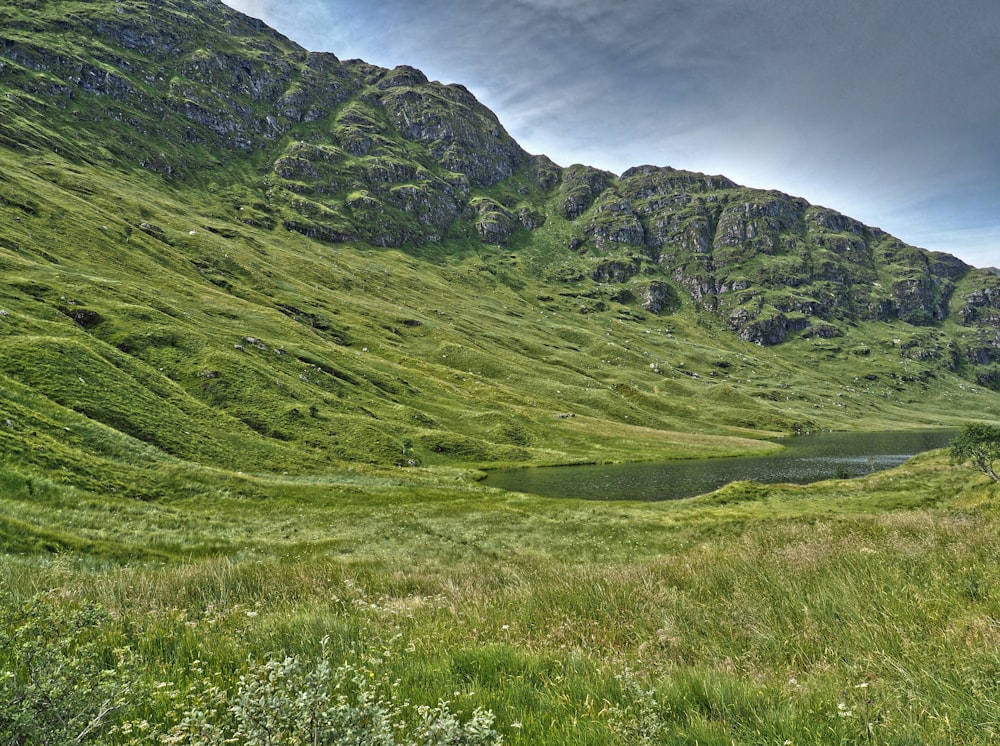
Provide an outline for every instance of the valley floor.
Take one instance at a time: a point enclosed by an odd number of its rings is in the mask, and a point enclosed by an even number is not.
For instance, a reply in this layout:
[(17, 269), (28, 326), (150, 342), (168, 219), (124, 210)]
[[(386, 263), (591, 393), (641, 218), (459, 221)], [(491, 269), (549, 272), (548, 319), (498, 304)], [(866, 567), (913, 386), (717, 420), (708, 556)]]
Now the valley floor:
[[(0, 597), (8, 623), (1, 633), (0, 726), (8, 728), (14, 704), (52, 714), (51, 702), (78, 711), (77, 728), (99, 743), (210, 743), (209, 732), (234, 732), (234, 706), (264, 674), (277, 703), (294, 700), (295, 686), (317, 686), (308, 675), (327, 656), (334, 669), (342, 663), (341, 691), (356, 710), (362, 700), (396, 706), (404, 732), (419, 733), (419, 715), (403, 703), (437, 706), (438, 721), (476, 721), (478, 707), (493, 713), (495, 730), (510, 744), (713, 743), (805, 744), (892, 743), (987, 744), (1000, 737), (1000, 597), (998, 488), (967, 468), (950, 465), (944, 452), (931, 452), (894, 470), (858, 480), (832, 480), (807, 487), (737, 483), (704, 497), (668, 503), (602, 503), (537, 498), (485, 489), (466, 471), (427, 471), (420, 481), (368, 475), (334, 484), (320, 479), (243, 476), (206, 501), (195, 495), (151, 502), (99, 497), (4, 470), (0, 501), (3, 535), (9, 551), (0, 565)], [(293, 660), (298, 675), (276, 665)]]

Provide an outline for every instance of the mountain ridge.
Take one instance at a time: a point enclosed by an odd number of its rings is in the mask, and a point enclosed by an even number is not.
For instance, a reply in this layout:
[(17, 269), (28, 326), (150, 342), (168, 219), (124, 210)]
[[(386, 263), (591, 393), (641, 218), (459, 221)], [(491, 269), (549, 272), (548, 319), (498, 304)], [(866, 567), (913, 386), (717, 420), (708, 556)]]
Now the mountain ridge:
[[(841, 214), (780, 192), (745, 188), (724, 177), (646, 165), (617, 175), (584, 165), (558, 166), (545, 156), (527, 154), (465, 87), (432, 82), (415, 67), (385, 68), (310, 51), (215, 0), (84, 2), (32, 0), (0, 6), (0, 134), (6, 173), (0, 177), (1, 259), (8, 280), (0, 318), (6, 383), (178, 457), (238, 468), (309, 470), (332, 461), (388, 464), (519, 463), (638, 458), (691, 451), (662, 444), (667, 432), (740, 437), (834, 427), (873, 427), (877, 418), (950, 422), (953, 396), (988, 414), (1000, 382), (1000, 278), (945, 254), (918, 249)], [(74, 382), (102, 380), (101, 392), (74, 390)], [(191, 417), (209, 424), (182, 436)]]

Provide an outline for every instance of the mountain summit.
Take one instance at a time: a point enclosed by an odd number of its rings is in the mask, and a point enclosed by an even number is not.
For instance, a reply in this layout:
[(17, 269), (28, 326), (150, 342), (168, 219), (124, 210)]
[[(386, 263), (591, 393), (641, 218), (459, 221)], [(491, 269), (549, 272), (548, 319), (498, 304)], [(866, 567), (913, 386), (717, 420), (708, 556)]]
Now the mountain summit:
[[(783, 193), (745, 188), (724, 177), (644, 165), (618, 175), (525, 153), (493, 114), (461, 85), (441, 85), (408, 65), (389, 70), (310, 51), (215, 0), (22, 0), (0, 4), (0, 219), (0, 382), (9, 389), (6, 437), (24, 458), (64, 467), (83, 459), (104, 427), (117, 454), (128, 438), (177, 457), (238, 468), (308, 469), (331, 460), (402, 464), (543, 462), (662, 454), (666, 431), (754, 436), (820, 427), (865, 427), (880, 419), (931, 418), (1000, 389), (1000, 277), (942, 253), (915, 248), (847, 216)], [(76, 433), (85, 421), (88, 434), (63, 438), (44, 421)]]

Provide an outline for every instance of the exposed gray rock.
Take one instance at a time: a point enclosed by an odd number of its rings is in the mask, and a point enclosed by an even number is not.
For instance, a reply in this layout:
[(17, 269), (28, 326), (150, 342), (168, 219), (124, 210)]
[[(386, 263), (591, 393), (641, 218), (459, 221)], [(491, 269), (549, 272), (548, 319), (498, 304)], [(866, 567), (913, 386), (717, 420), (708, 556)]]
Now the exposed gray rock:
[(504, 207), (495, 201), (483, 198), (473, 202), (472, 206), (476, 211), (477, 216), (475, 224), (477, 232), (484, 242), (503, 246), (508, 245), (513, 235), (517, 222), (513, 215)]
[(527, 156), (503, 128), (493, 113), (480, 104), (464, 86), (432, 83), (416, 87), (402, 85), (380, 90), (376, 100), (383, 106), (397, 129), (405, 138), (427, 144), (432, 154), (445, 169), (466, 175), (472, 184), (488, 187), (510, 177)]
[(562, 169), (550, 160), (547, 156), (541, 155), (530, 156), (530, 167), (532, 175), (537, 186), (544, 191), (550, 191), (559, 185), (562, 180)]
[(590, 167), (579, 165), (574, 165), (564, 170), (559, 191), (559, 208), (562, 215), (569, 220), (574, 220), (584, 214), (593, 204), (596, 198), (612, 184), (614, 179), (613, 174)]
[(545, 224), (545, 215), (536, 210), (526, 207), (522, 207), (518, 212), (518, 220), (522, 226), (529, 230), (534, 230)]
[(987, 288), (974, 291), (962, 297), (962, 304), (959, 310), (959, 316), (964, 324), (970, 324), (979, 321), (996, 324), (1000, 327), (1000, 286)]
[(593, 237), (596, 250), (601, 251), (611, 248), (610, 244), (621, 244), (641, 247), (645, 245), (645, 232), (639, 219), (634, 213), (630, 202), (608, 189), (594, 208), (592, 218), (586, 230), (587, 234)]
[(660, 314), (678, 307), (678, 300), (675, 293), (670, 285), (662, 281), (655, 281), (640, 290), (643, 301), (643, 308), (648, 311), (655, 314)]
[(775, 253), (781, 245), (781, 233), (795, 228), (801, 219), (805, 202), (779, 195), (766, 200), (742, 203), (725, 208), (719, 218), (714, 241), (714, 247), (737, 247), (767, 254)]
[(867, 231), (864, 225), (858, 221), (833, 210), (821, 207), (809, 207), (806, 213), (806, 220), (812, 224), (833, 233), (847, 233), (857, 237), (864, 237)]
[(640, 270), (641, 266), (638, 258), (634, 257), (630, 261), (610, 259), (600, 261), (593, 269), (591, 275), (592, 279), (597, 282), (608, 282), (621, 283), (638, 274)]
[(762, 346), (772, 346), (784, 342), (790, 332), (803, 330), (809, 326), (809, 321), (805, 318), (790, 319), (782, 313), (755, 319), (747, 309), (739, 308), (730, 315), (729, 324), (741, 339)]
[(424, 85), (429, 82), (424, 73), (417, 69), (407, 65), (403, 65), (386, 72), (376, 84), (379, 89), (384, 90), (395, 87)]

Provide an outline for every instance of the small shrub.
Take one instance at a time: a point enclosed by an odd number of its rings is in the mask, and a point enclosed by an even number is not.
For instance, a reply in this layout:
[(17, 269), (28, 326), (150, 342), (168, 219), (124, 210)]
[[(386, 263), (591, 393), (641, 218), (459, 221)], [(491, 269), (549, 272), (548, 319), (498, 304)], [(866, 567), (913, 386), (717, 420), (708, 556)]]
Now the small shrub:
[(650, 746), (661, 742), (662, 737), (668, 733), (668, 724), (663, 712), (663, 707), (658, 699), (656, 691), (640, 680), (636, 674), (629, 669), (625, 669), (617, 678), (622, 688), (624, 705), (614, 705), (609, 710), (611, 730), (619, 737), (621, 743), (633, 746)]
[(1000, 476), (993, 465), (1000, 460), (1000, 426), (989, 425), (980, 423), (971, 423), (966, 425), (962, 431), (952, 442), (950, 446), (950, 455), (953, 462), (959, 464), (971, 461), (980, 470), (996, 482), (1000, 482)]
[(127, 649), (108, 650), (97, 637), (108, 618), (96, 607), (69, 607), (41, 595), (14, 611), (0, 630), (0, 744), (41, 744), (52, 746), (100, 742), (100, 738), (110, 729), (113, 716), (129, 702), (133, 691), (128, 676), (132, 655)]
[(228, 695), (219, 687), (206, 687), (192, 693), (178, 715), (177, 722), (162, 737), (162, 743), (180, 746), (219, 746), (236, 742), (248, 746), (298, 745), (349, 746), (499, 746), (501, 739), (493, 727), (493, 713), (476, 708), (469, 719), (463, 722), (443, 700), (433, 707), (398, 701), (382, 667), (382, 660), (372, 656), (360, 662), (348, 661), (335, 668), (330, 664), (325, 640), (320, 658), (309, 662), (292, 655), (253, 665), (239, 680), (235, 693)]

